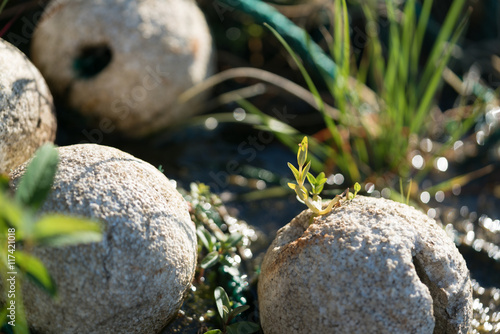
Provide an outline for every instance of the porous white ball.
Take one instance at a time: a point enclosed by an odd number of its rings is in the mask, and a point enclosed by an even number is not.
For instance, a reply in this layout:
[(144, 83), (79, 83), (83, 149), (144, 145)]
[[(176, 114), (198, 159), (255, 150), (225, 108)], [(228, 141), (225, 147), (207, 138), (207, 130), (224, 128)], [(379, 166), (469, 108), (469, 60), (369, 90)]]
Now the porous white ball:
[(258, 289), (261, 324), (265, 334), (331, 333), (467, 333), (472, 317), (472, 293), (469, 272), (463, 258), (452, 241), (434, 221), (422, 213), (406, 205), (387, 200), (358, 196), (351, 202), (347, 202), (327, 215), (317, 218), (310, 224), (311, 210), (304, 211), (280, 230), (267, 252), (263, 261)]
[(6, 41), (0, 39), (0, 173), (8, 173), (13, 169), (30, 158), (37, 148), (47, 142), (53, 142), (55, 138), (56, 124), (52, 96), (42, 76), (36, 68), (23, 53)]
[(105, 131), (118, 130), (129, 136), (142, 136), (183, 118), (189, 117), (196, 110), (193, 103), (181, 104), (177, 101), (180, 94), (211, 75), (214, 70), (212, 38), (205, 18), (194, 0), (53, 0), (46, 9), (34, 33), (31, 52), (33, 61), (45, 77), (54, 94), (63, 97), (71, 107), (96, 120), (95, 124)]
[[(34, 249), (33, 254), (41, 259), (56, 282), (58, 298), (54, 300), (38, 287), (28, 283), (23, 286), (23, 294), (28, 322), (39, 333), (157, 333), (175, 316), (183, 301), (184, 295), (192, 280), (195, 272), (197, 242), (194, 223), (190, 219), (187, 203), (167, 178), (152, 165), (114, 148), (92, 144), (83, 144), (59, 148), (60, 162), (51, 194), (40, 210), (44, 213), (60, 213), (87, 217), (103, 222), (105, 230), (102, 242), (57, 248), (39, 247)], [(18, 182), (25, 170), (25, 164), (12, 173), (14, 184)]]

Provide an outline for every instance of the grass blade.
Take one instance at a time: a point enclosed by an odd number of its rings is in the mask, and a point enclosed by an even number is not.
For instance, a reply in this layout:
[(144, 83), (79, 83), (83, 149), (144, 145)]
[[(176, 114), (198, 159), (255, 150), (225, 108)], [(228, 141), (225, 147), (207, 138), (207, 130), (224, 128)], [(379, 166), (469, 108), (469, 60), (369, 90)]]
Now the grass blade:
[[(420, 82), (418, 92), (424, 92), (433, 75), (439, 66), (439, 60), (442, 56), (443, 46), (453, 33), (454, 28), (459, 18), (465, 3), (465, 0), (455, 0), (452, 4), (444, 23), (441, 28), (425, 67), (423, 75)], [(419, 96), (423, 96), (425, 94), (418, 94)]]

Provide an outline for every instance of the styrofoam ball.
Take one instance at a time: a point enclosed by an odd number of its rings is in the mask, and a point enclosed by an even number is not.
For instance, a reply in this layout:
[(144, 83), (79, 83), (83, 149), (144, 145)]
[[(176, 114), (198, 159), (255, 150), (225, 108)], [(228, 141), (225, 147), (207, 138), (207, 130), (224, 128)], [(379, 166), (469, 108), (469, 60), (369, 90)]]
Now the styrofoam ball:
[[(183, 301), (184, 296), (194, 277), (197, 254), (197, 242), (194, 223), (191, 221), (187, 203), (167, 178), (152, 165), (114, 148), (92, 144), (81, 144), (58, 148), (60, 160), (52, 191), (41, 209), (41, 213), (59, 213), (87, 217), (103, 222), (105, 230), (102, 242), (69, 246), (61, 248), (36, 247), (32, 253), (41, 259), (54, 279), (57, 287), (57, 299), (52, 298), (38, 287), (27, 281), (23, 286), (23, 296), (28, 323), (39, 333), (157, 333), (175, 316)], [(11, 174), (16, 185), (25, 171), (26, 165), (22, 165)]]
[(54, 141), (57, 127), (52, 98), (50, 91), (40, 73), (23, 53), (6, 41), (0, 39), (0, 173), (8, 173), (13, 169), (30, 158), (37, 149), (45, 143)]
[(180, 94), (211, 75), (214, 70), (214, 53), (212, 40), (205, 17), (193, 0), (53, 0), (48, 6), (36, 28), (32, 42), (32, 59), (45, 77), (53, 93), (64, 98), (71, 107), (95, 120), (98, 126), (112, 127), (130, 136), (141, 136), (155, 131), (176, 121), (190, 116), (195, 110), (193, 103), (179, 104), (177, 100)]
[(261, 269), (258, 288), (261, 325), (266, 334), (329, 333), (467, 333), (472, 319), (472, 291), (470, 277), (465, 261), (452, 241), (442, 228), (424, 214), (406, 205), (383, 199), (357, 196), (353, 201), (345, 203), (325, 216), (317, 217), (310, 225), (312, 212), (307, 209), (280, 230), (266, 253)]

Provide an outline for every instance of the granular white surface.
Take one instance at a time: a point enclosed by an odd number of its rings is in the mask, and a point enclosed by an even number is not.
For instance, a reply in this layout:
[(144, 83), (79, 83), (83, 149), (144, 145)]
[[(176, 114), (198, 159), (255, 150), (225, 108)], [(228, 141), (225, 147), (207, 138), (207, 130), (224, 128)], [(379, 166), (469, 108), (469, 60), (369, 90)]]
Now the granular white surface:
[(7, 173), (30, 158), (37, 148), (47, 142), (54, 142), (56, 129), (56, 122), (51, 94), (41, 74), (23, 53), (6, 41), (0, 39), (0, 173)]
[[(54, 94), (60, 96), (72, 107), (95, 121), (98, 130), (105, 132), (118, 130), (129, 136), (142, 136), (192, 115), (195, 110), (194, 105), (198, 100), (182, 105), (177, 100), (180, 94), (214, 73), (214, 51), (212, 39), (205, 17), (194, 0), (53, 0), (49, 4), (35, 30), (31, 47), (32, 60), (44, 76)], [(80, 77), (74, 63), (85, 51), (96, 47), (107, 47), (111, 53), (110, 63), (98, 73), (90, 77)]]
[[(91, 144), (59, 147), (60, 162), (52, 192), (41, 210), (46, 213), (55, 212), (94, 218), (104, 223), (105, 233), (102, 243), (55, 248), (36, 248), (34, 254), (41, 258), (56, 281), (58, 289), (58, 300), (52, 299), (40, 289), (30, 284), (26, 284), (23, 294), (28, 319), (33, 328), (42, 333), (156, 333), (174, 316), (182, 304), (184, 293), (190, 285), (195, 271), (197, 243), (194, 224), (190, 219), (187, 204), (167, 178), (153, 166), (130, 155), (113, 148)], [(25, 165), (12, 173), (14, 184), (23, 175)]]
[(472, 315), (472, 297), (469, 273), (463, 258), (452, 241), (436, 223), (420, 212), (408, 206), (388, 200), (358, 196), (351, 202), (347, 202), (327, 215), (316, 219), (314, 223), (309, 225), (311, 214), (309, 210), (303, 212), (278, 232), (263, 261), (258, 289), (261, 324), (266, 334), (319, 333), (467, 333)]

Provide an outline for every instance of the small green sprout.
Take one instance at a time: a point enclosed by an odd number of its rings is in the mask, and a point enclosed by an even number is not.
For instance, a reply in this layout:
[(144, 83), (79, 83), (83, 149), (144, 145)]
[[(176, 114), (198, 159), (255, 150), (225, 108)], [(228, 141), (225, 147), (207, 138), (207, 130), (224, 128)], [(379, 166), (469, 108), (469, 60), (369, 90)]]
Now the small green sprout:
[[(288, 162), (288, 165), (296, 179), (296, 183), (288, 183), (288, 186), (295, 191), (298, 200), (303, 203), (317, 215), (324, 215), (330, 212), (332, 209), (341, 205), (340, 200), (347, 194), (347, 199), (353, 199), (362, 187), (357, 182), (354, 187), (355, 193), (351, 194), (348, 189), (342, 194), (336, 196), (333, 200), (332, 199), (324, 210), (322, 199), (319, 195), (323, 189), (327, 179), (322, 171), (316, 178), (309, 172), (311, 164), (310, 161), (306, 163), (308, 150), (308, 140), (305, 136), (300, 144), (297, 155), (298, 169), (292, 164)], [(306, 188), (305, 184), (306, 178), (311, 186), (311, 192)]]
[(204, 333), (205, 334), (250, 334), (259, 330), (260, 326), (257, 324), (252, 322), (244, 321), (233, 322), (233, 319), (241, 313), (249, 309), (249, 305), (244, 305), (233, 308), (232, 304), (226, 292), (222, 287), (219, 286), (214, 289), (214, 296), (218, 312), (222, 322), (222, 329), (214, 329)]
[(350, 193), (349, 192), (349, 196), (348, 194), (350, 200), (354, 199), (359, 191), (361, 190), (361, 187), (359, 183), (357, 181), (354, 186), (354, 192), (355, 190), (354, 194)]

